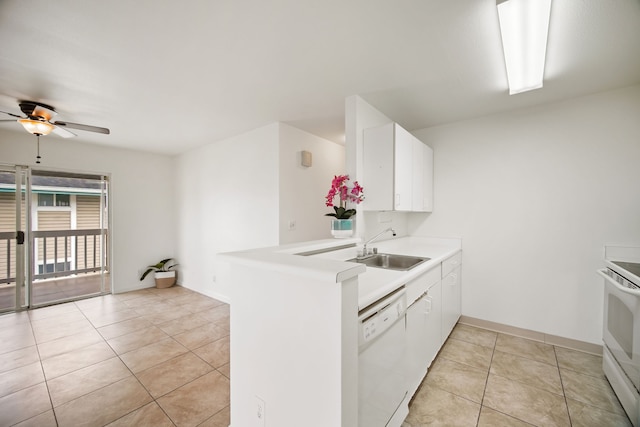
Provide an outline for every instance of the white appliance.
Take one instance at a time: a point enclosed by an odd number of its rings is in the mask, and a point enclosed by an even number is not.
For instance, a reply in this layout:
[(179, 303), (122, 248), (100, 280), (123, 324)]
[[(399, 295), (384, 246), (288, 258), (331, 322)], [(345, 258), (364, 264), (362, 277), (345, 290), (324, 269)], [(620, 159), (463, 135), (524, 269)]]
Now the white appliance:
[(406, 291), (403, 287), (360, 311), (359, 316), (359, 361), (358, 384), (359, 400), (358, 413), (360, 427), (399, 427), (408, 413), (408, 405), (404, 402), (407, 391), (406, 356)]
[(604, 292), (603, 353), (603, 370), (613, 389), (625, 410), (630, 420), (635, 427), (640, 427), (640, 248), (615, 246), (605, 246), (605, 264), (607, 268), (597, 271), (605, 280)]

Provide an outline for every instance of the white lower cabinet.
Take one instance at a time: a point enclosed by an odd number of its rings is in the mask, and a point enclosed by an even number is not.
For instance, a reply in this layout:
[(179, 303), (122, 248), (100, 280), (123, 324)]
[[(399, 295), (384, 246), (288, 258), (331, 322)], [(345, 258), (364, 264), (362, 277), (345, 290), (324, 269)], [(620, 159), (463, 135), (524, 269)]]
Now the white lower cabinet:
[(426, 374), (427, 370), (441, 345), (441, 264), (437, 266), (408, 283), (406, 287), (408, 307), (406, 321), (407, 343), (407, 360), (408, 396), (413, 396)]
[(408, 310), (406, 314), (408, 399), (412, 397), (423, 380), (429, 367), (460, 317), (461, 311), (461, 278), (460, 273), (461, 253), (459, 252), (406, 285)]
[(441, 281), (438, 280), (407, 309), (407, 359), (409, 384), (408, 385), (408, 395), (413, 396), (427, 372), (428, 368), (438, 352), (441, 346)]
[(427, 292), (427, 297), (430, 298), (425, 315), (426, 319), (426, 325), (425, 334), (427, 339), (426, 352), (426, 357), (429, 367), (441, 348), (440, 342), (441, 336), (441, 320), (442, 308), (440, 303), (441, 301), (441, 281), (437, 281)]
[(442, 264), (442, 342), (445, 341), (453, 329), (460, 317), (461, 313), (461, 252), (445, 260)]

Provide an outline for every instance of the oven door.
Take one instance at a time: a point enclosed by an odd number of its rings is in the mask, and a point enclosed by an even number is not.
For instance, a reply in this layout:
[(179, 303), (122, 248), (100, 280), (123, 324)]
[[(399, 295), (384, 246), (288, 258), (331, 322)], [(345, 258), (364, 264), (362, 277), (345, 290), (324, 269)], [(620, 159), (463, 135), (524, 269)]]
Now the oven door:
[(607, 269), (597, 271), (605, 279), (604, 296), (604, 312), (603, 339), (605, 344), (636, 389), (640, 392), (640, 290), (631, 289), (621, 285), (607, 274)]

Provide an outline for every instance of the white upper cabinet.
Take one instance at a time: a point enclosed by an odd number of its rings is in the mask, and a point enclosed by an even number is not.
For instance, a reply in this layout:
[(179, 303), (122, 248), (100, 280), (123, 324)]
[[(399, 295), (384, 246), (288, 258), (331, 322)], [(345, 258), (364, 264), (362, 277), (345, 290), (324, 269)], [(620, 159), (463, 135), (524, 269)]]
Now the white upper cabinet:
[(412, 172), (413, 170), (412, 210), (422, 212), (431, 212), (433, 209), (433, 150), (416, 138), (412, 146), (413, 152), (413, 163)]
[(394, 145), (395, 165), (391, 158), (386, 160), (391, 163), (390, 169), (394, 170), (395, 187), (394, 190), (394, 209), (400, 211), (411, 211), (413, 206), (412, 202), (413, 194), (412, 186), (413, 182), (412, 168), (413, 146), (413, 136), (408, 132), (399, 126), (395, 124), (395, 144), (393, 137), (388, 144)]
[(390, 123), (385, 125), (364, 130), (364, 147), (363, 156), (364, 164), (363, 185), (366, 189), (366, 198), (362, 208), (371, 211), (387, 211), (391, 210), (402, 211), (431, 212), (433, 203), (433, 150), (396, 123)]

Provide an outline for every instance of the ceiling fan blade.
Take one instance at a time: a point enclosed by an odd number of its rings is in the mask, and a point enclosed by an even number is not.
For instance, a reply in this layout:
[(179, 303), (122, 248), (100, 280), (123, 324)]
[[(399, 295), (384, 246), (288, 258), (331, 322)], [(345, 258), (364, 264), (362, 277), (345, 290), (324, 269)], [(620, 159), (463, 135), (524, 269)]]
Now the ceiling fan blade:
[(107, 128), (100, 127), (88, 125), (66, 122), (57, 121), (52, 123), (57, 126), (61, 126), (80, 130), (93, 132), (105, 134), (110, 134), (110, 130)]
[(59, 126), (54, 126), (53, 131), (55, 134), (64, 138), (69, 138), (77, 136), (77, 135)]
[(22, 116), (8, 112), (2, 111), (0, 111), (0, 113), (3, 113), (13, 117), (19, 118), (23, 118)]

